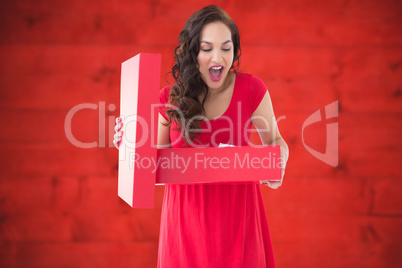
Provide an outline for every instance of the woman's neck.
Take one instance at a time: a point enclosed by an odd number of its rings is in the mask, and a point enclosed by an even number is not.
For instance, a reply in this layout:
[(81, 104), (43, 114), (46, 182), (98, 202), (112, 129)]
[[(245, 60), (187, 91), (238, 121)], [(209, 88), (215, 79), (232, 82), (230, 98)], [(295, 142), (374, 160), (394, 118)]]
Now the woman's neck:
[[(224, 93), (227, 89), (231, 88), (231, 87), (234, 82), (236, 75), (235, 73), (231, 72), (230, 71), (224, 82), (220, 88), (214, 89), (209, 88), (207, 89), (208, 93), (207, 98), (213, 98)], [(204, 100), (205, 93), (204, 91), (199, 97), (200, 101), (202, 102), (203, 98)]]

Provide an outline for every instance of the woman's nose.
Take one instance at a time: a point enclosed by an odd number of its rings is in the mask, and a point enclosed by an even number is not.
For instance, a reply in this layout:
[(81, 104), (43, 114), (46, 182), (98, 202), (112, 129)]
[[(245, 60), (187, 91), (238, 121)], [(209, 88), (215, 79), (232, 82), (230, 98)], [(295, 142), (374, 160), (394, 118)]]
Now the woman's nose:
[(219, 50), (215, 50), (213, 51), (212, 60), (213, 62), (220, 63), (221, 58), (221, 54)]

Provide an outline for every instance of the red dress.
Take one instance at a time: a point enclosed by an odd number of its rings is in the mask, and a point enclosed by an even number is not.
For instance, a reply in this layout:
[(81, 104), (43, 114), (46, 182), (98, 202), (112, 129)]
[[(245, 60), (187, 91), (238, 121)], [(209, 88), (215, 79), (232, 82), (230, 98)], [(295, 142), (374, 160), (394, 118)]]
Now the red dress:
[[(245, 267), (250, 268), (275, 267), (271, 242), (260, 190), (258, 183), (239, 184), (223, 183), (208, 184), (178, 184), (166, 185), (162, 207), (158, 259), (158, 267), (162, 268), (193, 267)], [(234, 89), (231, 101), (225, 113), (216, 119), (201, 122), (201, 129), (206, 130), (200, 134), (199, 139), (201, 143), (210, 146), (217, 146), (221, 143), (247, 147), (250, 134), (247, 130), (251, 128), (250, 117), (258, 106), (267, 90), (263, 82), (256, 77), (248, 74), (238, 73), (236, 77)], [(173, 124), (170, 129), (170, 137), (172, 148), (177, 148), (187, 146), (181, 138), (180, 131), (174, 131), (177, 125)], [(161, 89), (160, 100), (163, 105), (168, 103), (170, 86)], [(165, 112), (162, 107), (159, 112), (167, 119)]]

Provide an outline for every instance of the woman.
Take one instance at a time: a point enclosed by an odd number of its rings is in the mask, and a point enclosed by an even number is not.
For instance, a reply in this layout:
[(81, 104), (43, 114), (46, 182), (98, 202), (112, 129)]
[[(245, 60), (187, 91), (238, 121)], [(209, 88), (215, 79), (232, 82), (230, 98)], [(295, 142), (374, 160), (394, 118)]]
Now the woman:
[[(192, 14), (186, 23), (179, 37), (179, 45), (175, 51), (175, 64), (171, 70), (176, 83), (161, 90), (159, 99), (165, 108), (160, 108), (158, 131), (158, 148), (200, 147), (217, 146), (222, 143), (238, 146), (250, 145), (250, 121), (259, 132), (262, 143), (269, 145), (280, 145), (282, 159), (282, 179), (288, 155), (288, 148), (275, 125), (275, 118), (269, 94), (263, 82), (255, 76), (236, 72), (240, 55), (240, 40), (237, 27), (227, 13), (221, 8), (214, 6), (208, 6)], [(166, 185), (162, 210), (158, 260), (158, 267), (275, 267), (270, 238), (259, 186), (257, 183), (240, 184), (222, 183), (196, 184)], [(120, 145), (122, 124), (119, 118), (116, 126), (115, 145)], [(282, 184), (282, 180), (260, 182), (276, 189)]]

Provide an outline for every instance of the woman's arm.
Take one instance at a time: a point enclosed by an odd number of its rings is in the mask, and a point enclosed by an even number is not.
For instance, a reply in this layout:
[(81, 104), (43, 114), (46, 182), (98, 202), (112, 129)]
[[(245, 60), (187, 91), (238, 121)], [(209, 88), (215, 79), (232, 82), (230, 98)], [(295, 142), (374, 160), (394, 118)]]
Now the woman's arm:
[(274, 189), (275, 189), (282, 185), (283, 178), (285, 171), (286, 163), (288, 159), (289, 155), (289, 149), (287, 144), (280, 134), (277, 124), (272, 105), (271, 99), (267, 91), (259, 105), (252, 115), (251, 120), (259, 134), (261, 141), (263, 145), (280, 145), (281, 151), (281, 158), (282, 176), (280, 181), (262, 181), (261, 183), (265, 184)]
[(160, 149), (166, 148), (170, 148), (170, 127), (165, 125), (166, 124), (169, 122), (160, 114), (159, 113), (158, 122), (158, 129), (157, 144), (157, 148)]

